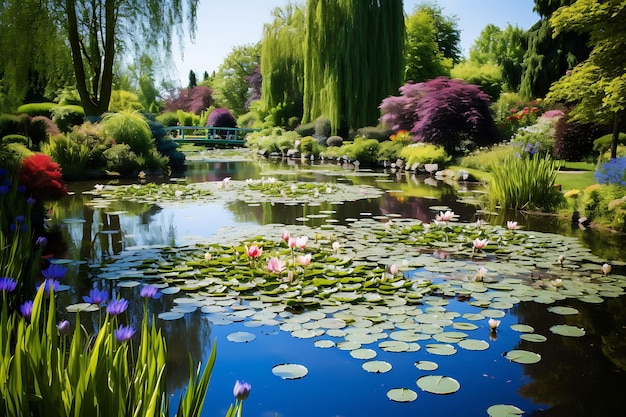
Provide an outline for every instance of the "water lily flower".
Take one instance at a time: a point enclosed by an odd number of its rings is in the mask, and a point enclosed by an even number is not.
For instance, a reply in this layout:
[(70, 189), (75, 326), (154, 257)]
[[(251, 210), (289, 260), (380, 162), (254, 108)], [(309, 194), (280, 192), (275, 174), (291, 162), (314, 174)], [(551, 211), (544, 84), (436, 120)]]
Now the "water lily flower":
[(507, 228), (510, 230), (514, 230), (518, 229), (518, 225), (516, 221), (507, 221)]
[(95, 191), (102, 191), (104, 189), (104, 185), (102, 184), (95, 184), (94, 187)]
[(448, 209), (445, 213), (441, 211), (437, 216), (436, 214), (435, 220), (439, 222), (446, 222), (450, 221), (454, 218), (455, 214), (453, 211), (449, 210)]
[(1, 279), (0, 277), (0, 292), (6, 293), (14, 291), (17, 285), (17, 283), (14, 279), (6, 277), (2, 277)]
[(280, 260), (276, 257), (273, 257), (269, 259), (267, 266), (269, 273), (273, 272), (280, 273), (285, 270), (286, 266), (285, 262)]
[(328, 187), (327, 186), (326, 191), (327, 194), (331, 194), (333, 191), (334, 190), (330, 187)]
[(246, 252), (247, 256), (251, 258), (257, 258), (261, 256), (263, 250), (257, 245), (252, 245), (249, 247), (246, 245), (244, 245)]
[(488, 243), (488, 239), (482, 239), (476, 238), (473, 242), (473, 248), (476, 250), (482, 250), (487, 244)]
[(294, 237), (289, 237), (287, 241), (288, 246), (291, 250), (292, 249), (296, 247), (296, 238)]
[(211, 261), (212, 257), (212, 256), (210, 252), (206, 252), (204, 255), (204, 258), (207, 263)]
[(55, 292), (56, 292), (60, 283), (58, 280), (54, 279), (45, 279), (42, 284), (36, 288), (39, 289), (41, 285), (45, 288), (44, 289), (45, 294), (49, 294), (54, 291)]
[(496, 331), (496, 330), (499, 326), (501, 322), (500, 320), (497, 320), (493, 318), (491, 318), (488, 320), (488, 324), (491, 330), (492, 331)]
[(20, 305), (20, 312), (22, 316), (29, 320), (31, 319), (33, 308), (33, 301), (29, 300)]
[(144, 171), (140, 171), (138, 174), (138, 178), (141, 179), (145, 179), (146, 177), (146, 173)]
[(558, 278), (552, 281), (553, 286), (558, 288), (562, 287), (562, 279)]
[(397, 265), (395, 264), (393, 264), (389, 266), (389, 271), (392, 275), (396, 275), (398, 273), (399, 269)]
[(44, 278), (49, 279), (60, 279), (64, 277), (68, 270), (62, 266), (58, 264), (50, 264), (49, 267), (44, 270), (41, 271), (42, 274)]
[(300, 249), (304, 249), (308, 241), (308, 237), (306, 236), (303, 236), (296, 238), (295, 245)]
[(180, 198), (183, 194), (183, 191), (181, 190), (176, 190), (175, 193), (174, 192), (176, 198)]
[(64, 335), (69, 334), (70, 330), (70, 322), (67, 320), (62, 320), (57, 324), (57, 328), (59, 332), (59, 334)]
[(602, 271), (604, 275), (608, 275), (611, 271), (612, 268), (610, 264), (606, 263), (605, 262), (602, 266)]
[(385, 224), (385, 227), (388, 232), (391, 228), (392, 228), (393, 224), (392, 220), (388, 220)]
[(312, 257), (312, 256), (310, 253), (305, 255), (299, 255), (297, 258), (298, 263), (302, 266), (304, 267), (310, 264)]
[(87, 303), (101, 305), (107, 302), (108, 298), (108, 294), (107, 292), (103, 290), (101, 291), (96, 288), (94, 288), (90, 290), (89, 296), (83, 296), (83, 300)]
[(296, 184), (292, 184), (290, 188), (291, 192), (294, 193), (296, 192), (298, 187), (297, 186)]
[(136, 331), (132, 326), (128, 326), (120, 325), (118, 329), (114, 330), (114, 334), (118, 342), (122, 343), (128, 340), (133, 336)]
[(123, 298), (119, 298), (121, 299), (112, 300), (108, 305), (106, 309), (107, 313), (111, 316), (115, 316), (123, 313), (127, 310), (128, 306), (128, 301)]
[(222, 188), (226, 189), (229, 182), (231, 179), (231, 177), (226, 177), (222, 180), (221, 187)]
[(145, 285), (140, 291), (140, 296), (147, 299), (156, 299), (160, 298), (162, 294), (159, 292), (157, 287), (152, 285)]
[(559, 255), (558, 260), (559, 265), (562, 267), (565, 259), (565, 256), (563, 255)]
[(281, 236), (282, 240), (287, 241), (289, 240), (290, 236), (290, 232), (287, 230), (283, 230)]
[(249, 383), (242, 381), (237, 380), (234, 387), (233, 392), (233, 393), (237, 400), (238, 400), (242, 401), (247, 399), (249, 395), (251, 390), (251, 386)]
[(488, 270), (485, 268), (484, 267), (480, 267), (477, 272), (475, 276), (475, 281), (483, 281), (484, 278), (487, 274)]
[(337, 253), (339, 250), (341, 246), (339, 242), (336, 241), (332, 243), (332, 248), (335, 253)]

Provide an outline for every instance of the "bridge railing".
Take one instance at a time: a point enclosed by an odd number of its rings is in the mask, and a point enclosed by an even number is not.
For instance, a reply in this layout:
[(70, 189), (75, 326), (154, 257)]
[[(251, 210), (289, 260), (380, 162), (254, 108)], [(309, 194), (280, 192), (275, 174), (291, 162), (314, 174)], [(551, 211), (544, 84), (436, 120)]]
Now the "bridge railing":
[(173, 136), (176, 141), (222, 141), (226, 141), (234, 143), (245, 143), (245, 136), (248, 134), (259, 130), (260, 129), (246, 128), (232, 128), (224, 127), (202, 126), (168, 126), (164, 128)]

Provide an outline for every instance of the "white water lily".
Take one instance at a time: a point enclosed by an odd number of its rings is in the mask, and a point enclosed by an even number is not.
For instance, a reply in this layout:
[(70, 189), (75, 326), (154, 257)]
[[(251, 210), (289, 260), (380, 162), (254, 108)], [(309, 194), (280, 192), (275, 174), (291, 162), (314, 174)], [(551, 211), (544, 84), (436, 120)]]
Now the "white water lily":
[(204, 255), (204, 258), (207, 263), (212, 259), (212, 256), (210, 252), (206, 252)]
[(558, 278), (552, 281), (553, 286), (558, 288), (562, 287), (563, 284), (562, 279)]
[(453, 211), (449, 210), (445, 211), (447, 212), (440, 212), (437, 216), (436, 214), (435, 220), (439, 222), (446, 222), (450, 221), (454, 218), (455, 214)]
[(500, 320), (497, 320), (493, 318), (491, 318), (488, 320), (488, 324), (491, 330), (492, 331), (496, 331), (496, 330), (499, 326), (501, 322)]
[(487, 274), (488, 270), (485, 268), (484, 267), (480, 267), (477, 272), (475, 276), (475, 281), (483, 281), (484, 278)]
[(602, 271), (604, 275), (608, 275), (611, 271), (612, 268), (610, 264), (606, 263), (605, 262), (602, 266)]
[(94, 187), (95, 191), (102, 191), (104, 189), (104, 185), (100, 184), (95, 184)]
[(562, 267), (565, 259), (565, 256), (563, 255), (559, 255), (558, 262), (561, 267)]
[(176, 198), (180, 198), (183, 194), (183, 191), (179, 190), (176, 190), (175, 193), (174, 192)]
[(341, 246), (339, 242), (336, 241), (332, 243), (332, 248), (334, 252), (338, 252)]

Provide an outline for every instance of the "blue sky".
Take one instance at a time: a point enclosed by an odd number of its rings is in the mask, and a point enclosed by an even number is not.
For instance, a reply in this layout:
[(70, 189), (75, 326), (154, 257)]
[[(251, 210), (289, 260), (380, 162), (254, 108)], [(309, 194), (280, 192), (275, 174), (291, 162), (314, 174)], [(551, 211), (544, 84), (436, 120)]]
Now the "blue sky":
[[(263, 24), (272, 22), (271, 12), (274, 8), (286, 5), (288, 0), (230, 0), (224, 1), (200, 0), (198, 15), (198, 28), (194, 44), (187, 38), (184, 44), (184, 55), (181, 60), (179, 53), (175, 51), (176, 73), (172, 75), (179, 78), (183, 86), (187, 85), (189, 72), (192, 68), (200, 80), (204, 71), (214, 72), (234, 47), (256, 43), (262, 39)], [(465, 54), (486, 25), (491, 23), (503, 28), (509, 23), (526, 30), (540, 19), (533, 10), (534, 0), (435, 0), (441, 6), (446, 16), (456, 15), (461, 33), (461, 48)], [(405, 13), (411, 13), (423, 0), (404, 0)]]

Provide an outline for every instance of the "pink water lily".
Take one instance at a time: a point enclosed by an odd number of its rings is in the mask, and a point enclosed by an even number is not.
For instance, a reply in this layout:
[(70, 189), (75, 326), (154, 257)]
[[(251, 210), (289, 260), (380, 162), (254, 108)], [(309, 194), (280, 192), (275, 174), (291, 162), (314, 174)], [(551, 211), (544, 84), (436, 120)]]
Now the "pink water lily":
[(473, 248), (476, 250), (482, 250), (488, 243), (488, 239), (481, 239), (483, 240), (476, 238), (473, 242)]
[(496, 330), (499, 326), (501, 322), (500, 320), (497, 320), (493, 318), (491, 318), (488, 320), (488, 324), (491, 330), (492, 331), (496, 331)]
[(249, 248), (247, 245), (244, 245), (248, 257), (253, 258), (257, 258), (261, 256), (263, 249), (256, 245), (251, 245)]
[(454, 218), (455, 214), (453, 211), (449, 210), (445, 211), (447, 212), (440, 212), (437, 216), (436, 214), (435, 220), (439, 222), (446, 222), (450, 221)]
[(308, 237), (306, 236), (302, 236), (297, 238), (296, 237), (295, 246), (300, 249), (304, 249), (308, 241)]
[(515, 221), (507, 221), (507, 228), (510, 230), (514, 230), (518, 229), (518, 223)]
[(290, 249), (294, 249), (296, 246), (296, 238), (294, 237), (288, 237), (287, 242), (288, 246)]
[(280, 273), (285, 270), (286, 266), (285, 262), (280, 260), (276, 257), (273, 257), (269, 259), (267, 266), (269, 273), (273, 272)]
[(312, 255), (311, 254), (308, 254), (304, 255), (300, 255), (296, 258), (299, 264), (304, 267), (305, 266), (309, 265), (312, 259)]
[(290, 236), (290, 232), (286, 230), (284, 230), (281, 235), (282, 240), (287, 241), (289, 240)]
[(395, 264), (393, 264), (389, 266), (389, 271), (392, 275), (396, 275), (398, 273), (399, 269), (397, 265)]

